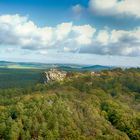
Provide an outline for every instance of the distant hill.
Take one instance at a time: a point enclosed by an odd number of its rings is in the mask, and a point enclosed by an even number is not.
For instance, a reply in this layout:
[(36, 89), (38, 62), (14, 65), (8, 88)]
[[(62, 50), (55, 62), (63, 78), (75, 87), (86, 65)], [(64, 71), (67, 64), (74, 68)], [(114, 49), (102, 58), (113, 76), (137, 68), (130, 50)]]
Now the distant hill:
[(112, 67), (107, 66), (95, 65), (86, 65), (70, 64), (52, 64), (38, 63), (34, 63), (28, 62), (30, 63), (24, 62), (14, 62), (4, 61), (0, 61), (0, 68), (9, 68), (13, 69), (11, 68), (20, 69), (46, 69), (55, 68), (67, 71), (93, 71), (108, 70), (114, 68)]
[(4, 88), (19, 87), (27, 87), (35, 84), (36, 83), (40, 82), (41, 78), (41, 75), (43, 71), (46, 71), (52, 68), (56, 68), (60, 70), (67, 71), (79, 72), (88, 71), (95, 71), (108, 70), (114, 67), (103, 66), (97, 65), (93, 66), (85, 65), (67, 64), (53, 64), (35, 63), (15, 62), (1, 61), (0, 62), (0, 88)]
[(101, 70), (105, 70), (108, 69), (106, 70), (111, 69), (114, 67), (104, 66), (99, 65), (95, 65), (93, 66), (88, 66), (81, 68), (84, 70), (93, 71), (91, 70), (97, 71)]

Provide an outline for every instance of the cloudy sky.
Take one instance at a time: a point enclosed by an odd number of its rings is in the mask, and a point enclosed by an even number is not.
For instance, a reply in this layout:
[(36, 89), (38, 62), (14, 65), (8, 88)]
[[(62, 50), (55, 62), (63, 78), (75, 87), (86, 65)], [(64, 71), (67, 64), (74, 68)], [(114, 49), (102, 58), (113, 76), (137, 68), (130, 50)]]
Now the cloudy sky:
[(140, 66), (140, 0), (26, 0), (22, 1), (16, 0), (0, 0), (0, 60), (20, 61), (33, 62), (58, 63), (66, 63), (89, 64), (109, 65), (120, 66)]

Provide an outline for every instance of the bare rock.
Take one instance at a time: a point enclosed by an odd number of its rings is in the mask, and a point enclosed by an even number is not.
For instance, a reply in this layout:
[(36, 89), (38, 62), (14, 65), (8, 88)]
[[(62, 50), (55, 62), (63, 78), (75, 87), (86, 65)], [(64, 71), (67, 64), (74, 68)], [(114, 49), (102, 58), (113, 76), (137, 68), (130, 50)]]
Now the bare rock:
[(50, 70), (43, 73), (43, 77), (44, 81), (45, 84), (51, 81), (62, 81), (66, 78), (67, 74), (68, 73), (64, 71), (60, 71), (56, 69), (50, 69)]

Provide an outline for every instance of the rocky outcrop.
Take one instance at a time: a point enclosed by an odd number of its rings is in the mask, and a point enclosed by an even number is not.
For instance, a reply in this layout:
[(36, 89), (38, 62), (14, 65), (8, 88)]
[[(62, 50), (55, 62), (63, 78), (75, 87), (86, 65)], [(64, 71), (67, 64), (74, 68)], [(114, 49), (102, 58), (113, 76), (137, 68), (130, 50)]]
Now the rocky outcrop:
[(51, 81), (62, 81), (66, 78), (67, 74), (68, 73), (64, 71), (60, 71), (56, 69), (50, 69), (50, 70), (43, 73), (43, 77), (44, 81), (45, 84)]
[(91, 76), (101, 76), (101, 74), (96, 72), (91, 72)]

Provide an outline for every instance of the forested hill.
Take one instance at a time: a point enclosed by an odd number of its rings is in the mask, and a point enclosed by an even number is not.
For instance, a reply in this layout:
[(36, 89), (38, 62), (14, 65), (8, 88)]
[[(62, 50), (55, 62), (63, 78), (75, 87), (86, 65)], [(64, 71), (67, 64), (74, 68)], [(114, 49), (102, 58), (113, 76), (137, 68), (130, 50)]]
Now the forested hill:
[(76, 64), (63, 64), (59, 63), (61, 64), (57, 63), (59, 64), (55, 63), (57, 64), (53, 63), (41, 63), (25, 62), (14, 62), (4, 61), (0, 61), (0, 68), (11, 69), (29, 69), (27, 70), (32, 69), (46, 69), (55, 68), (67, 71), (92, 71), (107, 70), (114, 68), (113, 66), (108, 66), (96, 65), (92, 65)]
[(128, 69), (124, 70), (120, 69), (113, 69), (115, 70), (104, 71), (91, 75), (91, 73), (89, 72), (80, 73), (76, 72), (72, 72), (64, 81), (58, 82), (49, 82), (47, 85), (36, 83), (30, 87), (22, 89), (18, 88), (2, 89), (0, 91), (0, 139), (3, 140), (131, 140), (140, 140), (140, 69)]

